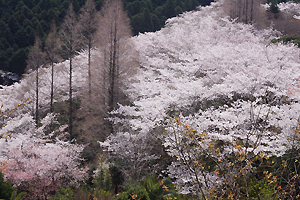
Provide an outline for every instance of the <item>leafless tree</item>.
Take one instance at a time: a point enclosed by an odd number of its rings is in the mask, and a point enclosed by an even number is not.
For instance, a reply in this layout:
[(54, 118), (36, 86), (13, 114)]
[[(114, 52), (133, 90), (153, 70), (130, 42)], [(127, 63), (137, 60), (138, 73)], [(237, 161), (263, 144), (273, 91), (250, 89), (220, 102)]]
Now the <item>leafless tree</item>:
[(82, 34), (84, 38), (88, 51), (88, 85), (89, 99), (91, 95), (91, 49), (93, 48), (94, 40), (94, 36), (98, 28), (98, 19), (96, 7), (94, 0), (87, 0), (85, 4), (81, 10), (80, 19), (80, 24), (82, 28)]
[(132, 68), (134, 65), (135, 57), (133, 47), (130, 39), (132, 35), (131, 30), (129, 23), (129, 19), (127, 15), (123, 9), (123, 5), (121, 0), (107, 0), (104, 4), (101, 17), (99, 27), (102, 27), (98, 32), (99, 41), (98, 46), (102, 53), (101, 64), (97, 67), (100, 67), (102, 75), (102, 80), (104, 88), (107, 91), (106, 102), (109, 111), (114, 110), (117, 106), (117, 102), (120, 102), (121, 98), (121, 92), (122, 88), (121, 85), (124, 78), (134, 71)]
[(54, 79), (54, 63), (58, 62), (60, 59), (59, 52), (61, 47), (59, 37), (57, 33), (55, 21), (53, 20), (52, 20), (50, 32), (45, 42), (45, 51), (47, 60), (50, 64), (51, 66), (51, 91), (50, 108), (50, 112), (53, 112), (53, 103), (54, 93), (53, 89)]
[[(98, 43), (98, 47), (101, 51), (100, 65), (98, 65), (99, 70), (103, 76), (98, 76), (101, 78), (102, 96), (104, 104), (107, 105), (107, 111), (110, 112), (117, 108), (118, 103), (122, 103), (126, 99), (122, 92), (124, 80), (136, 71), (136, 54), (133, 45), (130, 40), (132, 35), (129, 18), (123, 9), (123, 5), (121, 0), (105, 0), (101, 15), (99, 27), (102, 27), (98, 32), (98, 36), (100, 43)], [(114, 132), (112, 125), (110, 128), (110, 133)]]
[[(110, 117), (109, 112), (117, 108), (118, 103), (124, 103), (127, 99), (123, 91), (125, 84), (124, 84), (132, 74), (136, 72), (138, 67), (137, 54), (131, 40), (132, 35), (127, 14), (124, 12), (122, 2), (121, 0), (106, 0), (99, 15), (98, 31), (95, 36), (96, 37), (95, 50), (91, 52), (91, 68), (93, 72), (91, 75), (92, 84), (91, 85), (91, 100), (87, 99), (88, 95), (83, 95), (82, 104), (82, 111), (79, 117), (82, 121), (80, 127), (85, 134), (86, 137), (93, 138), (97, 137), (98, 140), (104, 140), (109, 134), (113, 132), (113, 126), (109, 121), (105, 120)], [(92, 112), (87, 112), (88, 109)]]
[(45, 57), (43, 52), (41, 50), (41, 42), (39, 38), (37, 37), (35, 40), (34, 46), (30, 49), (28, 56), (27, 65), (27, 70), (25, 71), (35, 70), (36, 72), (36, 94), (35, 103), (36, 101), (35, 116), (36, 124), (38, 124), (39, 116), (39, 67), (43, 65), (45, 61)]
[(73, 58), (80, 49), (81, 49), (82, 45), (82, 36), (80, 33), (80, 26), (77, 20), (72, 4), (70, 4), (70, 5), (65, 18), (63, 24), (61, 25), (60, 36), (62, 47), (62, 52), (65, 57), (65, 58), (69, 59), (69, 133), (72, 137), (73, 121), (73, 113), (72, 90), (72, 74), (73, 68), (72, 70), (73, 65), (72, 64)]
[(258, 19), (259, 18), (258, 15), (259, 14), (261, 10), (260, 5), (263, 2), (260, 0), (225, 0), (224, 5), (225, 11), (231, 18), (236, 19), (240, 22), (247, 23), (252, 23)]

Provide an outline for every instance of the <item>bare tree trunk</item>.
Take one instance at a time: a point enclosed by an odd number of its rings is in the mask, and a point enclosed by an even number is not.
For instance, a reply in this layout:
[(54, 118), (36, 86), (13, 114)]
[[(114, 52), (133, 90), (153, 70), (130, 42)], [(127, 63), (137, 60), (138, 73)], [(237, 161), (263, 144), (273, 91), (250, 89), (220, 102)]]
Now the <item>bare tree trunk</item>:
[(91, 39), (89, 40), (88, 51), (88, 82), (89, 98), (91, 102), (91, 50), (92, 46), (91, 43)]
[(57, 34), (55, 20), (52, 20), (50, 32), (47, 37), (46, 41), (45, 42), (45, 51), (47, 55), (47, 61), (50, 63), (51, 67), (51, 82), (50, 101), (50, 112), (53, 112), (54, 110), (53, 100), (54, 98), (54, 63), (59, 61), (60, 58), (59, 53), (61, 44), (60, 43), (59, 38)]
[(253, 12), (254, 2), (253, 1), (255, 0), (251, 0), (251, 4), (250, 17), (250, 21), (252, 24), (253, 20)]
[[(121, 82), (134, 73), (136, 69), (133, 70), (129, 69), (137, 65), (136, 58), (131, 53), (135, 52), (132, 47), (130, 39), (132, 35), (127, 14), (124, 12), (121, 0), (105, 0), (104, 4), (100, 13), (99, 14), (98, 31), (93, 40), (95, 42), (96, 50), (99, 50), (99, 54), (92, 57), (91, 61), (91, 73), (87, 78), (87, 82), (91, 82), (89, 88), (86, 92), (92, 96), (83, 99), (82, 110), (87, 111), (87, 115), (83, 117), (83, 120), (89, 120), (84, 126), (84, 132), (101, 139), (106, 138), (109, 134), (113, 133), (117, 130), (113, 123), (107, 119), (111, 116), (110, 112), (116, 109), (119, 102), (126, 98), (120, 97), (123, 88)], [(90, 120), (90, 115), (98, 120)], [(91, 93), (89, 91), (91, 88)]]
[(84, 39), (87, 44), (88, 52), (88, 89), (89, 101), (91, 101), (92, 84), (91, 81), (92, 81), (91, 76), (91, 50), (93, 46), (94, 40), (94, 35), (96, 32), (98, 28), (98, 20), (96, 6), (94, 0), (87, 0), (85, 4), (82, 8), (81, 10), (82, 12), (80, 16), (80, 22), (82, 29), (82, 34), (84, 37)]
[(109, 107), (110, 105), (110, 111), (114, 110), (115, 108), (116, 101), (117, 99), (115, 94), (116, 90), (115, 91), (116, 82), (118, 79), (116, 72), (116, 65), (117, 59), (118, 59), (116, 55), (117, 53), (117, 28), (115, 23), (115, 25), (113, 34), (112, 53), (112, 57), (111, 79), (110, 88), (111, 86), (110, 98), (110, 102)]
[(60, 33), (62, 44), (62, 48), (63, 52), (68, 59), (70, 60), (69, 79), (69, 134), (73, 137), (73, 105), (73, 101), (72, 90), (73, 92), (72, 83), (72, 76), (73, 66), (72, 64), (73, 58), (80, 49), (81, 49), (82, 45), (82, 28), (78, 22), (77, 24), (77, 21), (73, 7), (71, 3), (70, 6), (66, 16), (64, 22), (61, 27)]
[(248, 23), (252, 23), (257, 19), (262, 21), (261, 17), (256, 17), (254, 14), (255, 13), (260, 13), (261, 8), (260, 5), (260, 0), (226, 0), (224, 4), (224, 8), (225, 14), (227, 11), (227, 13), (231, 18), (236, 19), (236, 17), (239, 22)]
[(36, 66), (36, 111), (35, 116), (36, 124), (38, 124), (39, 108), (38, 110), (39, 106), (39, 71), (38, 73), (39, 66)]
[(69, 74), (70, 72), (69, 77), (69, 133), (72, 137), (73, 131), (73, 109), (72, 92), (72, 57), (70, 57), (70, 65)]
[(245, 0), (245, 11), (246, 9), (245, 18), (245, 22), (247, 25), (248, 21), (248, 0)]
[(51, 85), (50, 100), (50, 112), (52, 113), (54, 111), (53, 106), (54, 90), (54, 64), (52, 61), (51, 66)]
[(36, 124), (38, 124), (39, 116), (39, 73), (38, 68), (42, 65), (43, 65), (45, 61), (44, 58), (44, 53), (42, 52), (40, 47), (41, 43), (39, 38), (36, 38), (35, 41), (34, 45), (30, 50), (28, 56), (26, 72), (27, 71), (31, 69), (36, 70), (36, 86), (35, 109), (35, 118)]
[(238, 2), (238, 16), (237, 17), (241, 18), (238, 20), (241, 20), (242, 12), (242, 0), (237, 0)]

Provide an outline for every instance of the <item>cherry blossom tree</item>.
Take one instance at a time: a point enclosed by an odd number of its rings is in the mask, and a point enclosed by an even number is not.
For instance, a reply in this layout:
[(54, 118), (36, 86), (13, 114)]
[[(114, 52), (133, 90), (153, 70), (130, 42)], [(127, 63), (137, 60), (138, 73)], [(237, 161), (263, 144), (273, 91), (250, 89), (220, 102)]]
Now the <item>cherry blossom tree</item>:
[(43, 130), (53, 122), (53, 117), (50, 115), (41, 120), (42, 126), (37, 129), (36, 130), (33, 118), (27, 114), (21, 115), (9, 121), (4, 128), (0, 129), (2, 133), (11, 133), (11, 137), (5, 141), (6, 140), (0, 140), (1, 151), (0, 156), (1, 170), (4, 174), (4, 178), (14, 184), (14, 187), (27, 192), (27, 197), (30, 199), (47, 199), (50, 195), (51, 192), (53, 192), (60, 187), (64, 187), (77, 184), (77, 183), (85, 180), (87, 168), (80, 168), (81, 159), (80, 155), (84, 147), (80, 145), (73, 144), (69, 142), (65, 142), (58, 139), (51, 139), (43, 133)]
[[(184, 193), (191, 193), (201, 195), (201, 191), (193, 189), (192, 185), (197, 185), (193, 180), (195, 174), (186, 176), (187, 172), (180, 160), (180, 151), (177, 147), (178, 143), (170, 143), (170, 125), (169, 120), (177, 117), (191, 125), (197, 134), (207, 133), (212, 140), (220, 142), (224, 148), (224, 154), (230, 154), (231, 148), (238, 143), (243, 144), (242, 150), (254, 155), (262, 153), (266, 156), (276, 155), (281, 156), (294, 145), (298, 145), (294, 140), (300, 112), (298, 100), (300, 94), (288, 92), (299, 84), (300, 61), (299, 56), (300, 50), (293, 45), (273, 44), (269, 40), (281, 34), (273, 29), (256, 30), (253, 26), (232, 21), (228, 17), (220, 18), (223, 11), (221, 0), (207, 7), (201, 7), (200, 11), (187, 13), (168, 20), (165, 28), (155, 33), (149, 33), (138, 35), (134, 40), (139, 53), (141, 66), (139, 71), (133, 78), (127, 92), (133, 103), (129, 106), (121, 105), (114, 113), (123, 116), (114, 118), (114, 123), (125, 130), (117, 134), (118, 138), (110, 137), (104, 144), (116, 155), (126, 152), (128, 157), (136, 155), (134, 149), (129, 148), (128, 142), (119, 140), (129, 133), (143, 141), (136, 144), (147, 144), (146, 140), (152, 136), (162, 140), (169, 153), (175, 160), (166, 171), (175, 179), (179, 190)], [(150, 151), (145, 149), (145, 158), (152, 159)], [(184, 155), (191, 156), (196, 149), (192, 149)], [(209, 151), (209, 145), (206, 145), (205, 151)], [(198, 176), (203, 177), (200, 170)], [(211, 172), (208, 176), (213, 177)]]

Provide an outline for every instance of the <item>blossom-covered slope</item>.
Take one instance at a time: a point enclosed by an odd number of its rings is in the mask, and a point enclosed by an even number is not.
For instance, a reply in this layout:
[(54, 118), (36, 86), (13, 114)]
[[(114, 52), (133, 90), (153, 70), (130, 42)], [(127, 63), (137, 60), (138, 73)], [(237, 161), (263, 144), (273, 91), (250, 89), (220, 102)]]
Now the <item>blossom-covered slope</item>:
[[(199, 11), (185, 13), (179, 16), (168, 20), (165, 28), (155, 33), (141, 34), (134, 39), (139, 53), (141, 65), (141, 72), (137, 75), (127, 92), (133, 100), (133, 106), (121, 106), (116, 113), (122, 113), (124, 117), (115, 119), (115, 123), (127, 124), (132, 130), (132, 134), (149, 135), (158, 134), (154, 131), (156, 127), (168, 128), (167, 122), (170, 118), (179, 116), (199, 132), (207, 131), (213, 138), (227, 141), (242, 140), (246, 138), (252, 140), (253, 144), (257, 141), (257, 134), (268, 135), (268, 140), (262, 139), (251, 149), (257, 152), (264, 151), (282, 154), (289, 143), (289, 139), (294, 136), (300, 112), (298, 91), (300, 68), (299, 49), (292, 45), (273, 44), (269, 41), (279, 33), (274, 30), (257, 30), (252, 26), (239, 23), (230, 20), (226, 17), (222, 18), (221, 3), (219, 2), (207, 7), (201, 7)], [(103, 145), (110, 146), (109, 150), (119, 152), (131, 150), (118, 148), (122, 142), (120, 133), (117, 137), (111, 136)], [(249, 130), (254, 127), (259, 132), (249, 136)]]
[[(300, 4), (292, 1), (287, 1), (289, 2), (284, 2), (280, 3), (277, 5), (280, 11), (280, 12), (284, 13), (285, 17), (292, 17), (296, 19), (300, 19), (300, 15), (299, 17), (300, 11)], [(265, 4), (263, 5), (266, 10), (270, 8), (271, 3), (269, 4)]]
[[(35, 101), (35, 96), (36, 84), (35, 80), (36, 76), (36, 72), (35, 71), (25, 74), (21, 80), (13, 85), (9, 86), (3, 86), (3, 89), (0, 89), (0, 101), (3, 105), (2, 110), (10, 109), (14, 108), (20, 103), (24, 102), (25, 99), (29, 98), (29, 101), (27, 103), (27, 107), (29, 111), (33, 112)], [(54, 100), (55, 102), (67, 100), (68, 98), (69, 76), (69, 60), (54, 65)], [(48, 66), (39, 68), (39, 103), (42, 108), (46, 109), (50, 109), (50, 99), (51, 77), (51, 68)], [(84, 87), (86, 81), (87, 73), (87, 55), (82, 52), (75, 58), (73, 70), (73, 88), (76, 96), (81, 90), (80, 88)]]
[[(36, 127), (36, 123), (32, 116), (35, 108), (35, 71), (25, 75), (21, 81), (11, 86), (4, 86), (0, 91), (1, 114), (0, 131), (0, 171), (4, 174), (4, 178), (14, 184), (15, 189), (22, 188), (22, 190), (27, 192), (27, 196), (34, 199), (47, 199), (56, 189), (70, 185), (75, 185), (86, 178), (87, 173), (87, 168), (80, 168), (81, 156), (84, 146), (61, 140), (65, 135), (66, 125), (61, 125), (54, 119), (54, 115), (48, 113), (50, 106), (50, 98), (51, 68), (39, 68), (39, 100), (40, 110), (44, 118), (39, 120), (42, 126)], [(57, 102), (63, 101), (68, 99), (68, 61), (55, 65), (54, 96), (54, 101)], [(76, 95), (80, 94), (85, 84), (87, 71), (87, 57), (83, 52), (76, 57), (76, 63), (74, 66), (74, 91)], [(50, 128), (54, 123), (59, 127), (50, 133)]]
[[(119, 117), (111, 118), (120, 130), (117, 134), (109, 136), (107, 140), (101, 144), (107, 147), (115, 155), (132, 163), (123, 166), (131, 169), (131, 173), (139, 173), (139, 166), (147, 166), (145, 162), (159, 158), (151, 153), (154, 146), (147, 139), (160, 138), (171, 155), (179, 157), (172, 143), (172, 137), (167, 133), (173, 131), (173, 118), (178, 117), (193, 127), (197, 133), (206, 132), (211, 139), (230, 142), (247, 140), (248, 146), (247, 150), (256, 153), (262, 152), (280, 155), (294, 143), (289, 142), (297, 135), (296, 130), (300, 112), (299, 100), (300, 50), (292, 45), (274, 44), (269, 41), (279, 33), (274, 30), (257, 30), (252, 26), (235, 22), (223, 16), (221, 1), (206, 7), (201, 7), (199, 11), (189, 12), (168, 20), (166, 25), (162, 30), (155, 33), (148, 33), (132, 38), (139, 53), (140, 68), (139, 72), (125, 82), (127, 88), (126, 93), (131, 100), (131, 105), (120, 105), (119, 109), (113, 112)], [(26, 99), (31, 98), (22, 112), (34, 112), (35, 95), (35, 72), (25, 76), (19, 83), (0, 89), (0, 102), (4, 104), (2, 110), (13, 108)], [(68, 100), (68, 61), (55, 65), (55, 101)], [(86, 85), (87, 69), (87, 56), (82, 52), (74, 61), (74, 91), (78, 96)], [(40, 72), (40, 106), (47, 109), (50, 103), (50, 68), (42, 68)], [(188, 177), (182, 178), (177, 164), (173, 164), (169, 169), (170, 176), (177, 177), (179, 181), (189, 179)], [(8, 123), (7, 127), (1, 129), (0, 135), (9, 129), (9, 125), (16, 127), (19, 123)], [(28, 115), (24, 115), (24, 119), (29, 117), (30, 124), (34, 123)], [(13, 120), (22, 120), (22, 116), (18, 116)]]
[[(294, 145), (297, 145), (299, 116), (300, 112), (299, 98), (300, 50), (292, 45), (274, 44), (269, 41), (281, 33), (271, 29), (258, 31), (252, 26), (239, 23), (226, 17), (222, 17), (222, 0), (207, 7), (201, 7), (199, 11), (185, 13), (179, 16), (168, 20), (166, 25), (160, 32), (141, 34), (134, 39), (139, 55), (141, 68), (139, 73), (132, 78), (127, 94), (132, 98), (132, 106), (122, 106), (115, 112), (119, 117), (113, 119), (120, 129), (116, 135), (112, 135), (100, 145), (106, 146), (113, 156), (128, 163), (120, 165), (127, 176), (132, 177), (136, 166), (150, 168), (152, 159), (158, 159), (160, 155), (155, 154), (156, 148), (151, 142), (159, 138), (173, 160), (167, 171), (169, 176), (174, 179), (180, 192), (198, 194), (201, 187), (214, 188), (219, 186), (218, 175), (209, 170), (205, 171), (201, 158), (206, 158), (213, 155), (214, 150), (219, 151), (221, 147), (223, 151), (214, 158), (218, 166), (227, 166), (229, 155), (233, 155), (236, 147), (243, 143), (242, 151), (247, 155), (246, 161), (251, 160), (251, 155), (282, 155)], [(247, 163), (247, 167), (253, 169), (257, 167)], [(219, 145), (215, 150), (213, 144)], [(230, 174), (225, 179), (230, 180)], [(239, 176), (233, 172), (232, 176)], [(180, 129), (182, 123), (184, 128)]]

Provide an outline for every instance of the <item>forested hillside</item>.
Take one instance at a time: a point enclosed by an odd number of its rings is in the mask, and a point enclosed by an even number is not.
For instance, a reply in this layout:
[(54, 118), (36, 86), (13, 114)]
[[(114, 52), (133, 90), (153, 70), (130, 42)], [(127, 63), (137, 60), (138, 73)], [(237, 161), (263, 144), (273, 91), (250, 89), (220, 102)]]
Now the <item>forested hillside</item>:
[[(69, 6), (70, 0), (12, 0), (0, 0), (0, 70), (3, 70), (17, 73), (19, 75), (23, 75), (26, 65), (26, 61), (29, 49), (33, 45), (35, 36), (39, 36), (44, 41), (49, 32), (52, 19), (54, 19), (59, 27)], [(133, 30), (135, 35), (141, 32), (155, 31), (160, 29), (164, 24), (167, 19), (185, 11), (189, 11), (194, 9), (199, 5), (208, 5), (212, 0), (162, 0), (158, 1), (152, 0), (124, 0), (125, 8), (130, 17)], [(85, 0), (73, 0), (72, 2), (76, 13), (79, 13), (80, 9), (85, 2)], [(98, 11), (102, 5), (102, 0), (95, 1)]]
[[(54, 21), (45, 40), (35, 38), (33, 47), (28, 49), (27, 72), (20, 81), (10, 86), (3, 86), (0, 93), (0, 199), (18, 199), (83, 200), (184, 200), (197, 199), (202, 200), (299, 199), (300, 189), (300, 119), (300, 48), (272, 26), (262, 24), (272, 22), (278, 13), (270, 13), (269, 5), (250, 0), (221, 0), (166, 20), (164, 27), (155, 32), (147, 32), (132, 36), (130, 18), (124, 10), (122, 0), (104, 0), (99, 12), (94, 0), (87, 0), (78, 12), (75, 5), (69, 4), (57, 30)], [(300, 14), (299, 4), (289, 3), (278, 4), (282, 18), (296, 23)]]

